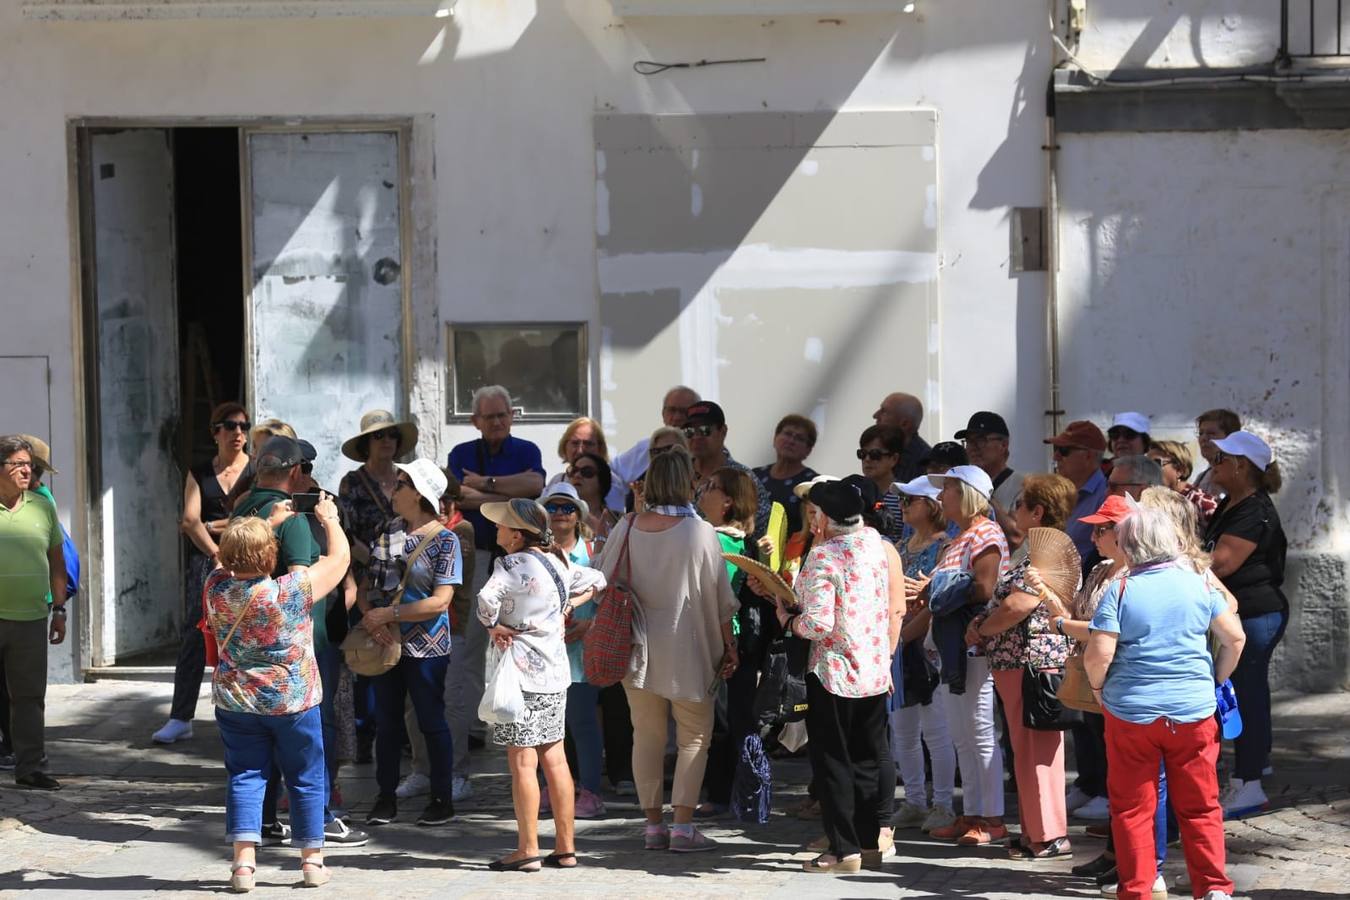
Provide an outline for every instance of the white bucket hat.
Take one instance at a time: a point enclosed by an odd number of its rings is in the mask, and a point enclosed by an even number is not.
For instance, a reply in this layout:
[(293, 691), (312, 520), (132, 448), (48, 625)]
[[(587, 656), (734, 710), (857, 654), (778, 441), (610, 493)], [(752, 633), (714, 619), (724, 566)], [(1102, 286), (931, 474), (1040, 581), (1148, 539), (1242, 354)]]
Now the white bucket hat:
[(547, 487), (545, 491), (538, 499), (539, 504), (546, 506), (548, 501), (555, 497), (562, 497), (575, 505), (579, 509), (582, 521), (590, 517), (590, 513), (588, 504), (579, 495), (575, 487), (567, 481), (559, 481)]

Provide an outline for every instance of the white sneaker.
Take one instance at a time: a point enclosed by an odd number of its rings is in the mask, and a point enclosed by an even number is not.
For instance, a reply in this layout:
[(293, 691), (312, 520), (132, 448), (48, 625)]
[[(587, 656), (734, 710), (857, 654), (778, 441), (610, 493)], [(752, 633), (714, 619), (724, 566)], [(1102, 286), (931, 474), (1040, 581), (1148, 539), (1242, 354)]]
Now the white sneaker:
[(430, 780), (428, 776), (417, 772), (412, 772), (398, 785), (395, 794), (398, 799), (407, 799), (429, 794), (430, 788)]
[[(1160, 872), (1156, 877), (1151, 889), (1151, 900), (1168, 900), (1168, 890), (1164, 876)], [(1101, 887), (1101, 896), (1110, 898), (1117, 897), (1119, 884), (1112, 882)]]
[(1241, 788), (1244, 783), (1243, 780), (1235, 777), (1230, 777), (1228, 784), (1220, 790), (1219, 800), (1221, 805), (1225, 807), (1228, 805), (1228, 800)]
[(1207, 892), (1203, 899), (1204, 900), (1233, 900), (1232, 894), (1216, 889)]
[(473, 798), (473, 788), (467, 776), (459, 775), (452, 776), (452, 802), (461, 802)]
[(152, 735), (152, 742), (159, 744), (171, 744), (178, 741), (192, 739), (193, 731), (191, 722), (170, 718), (167, 723)]
[(636, 792), (635, 783), (630, 780), (620, 780), (614, 787), (614, 793), (620, 797), (636, 797)]
[(1227, 795), (1226, 802), (1221, 799), (1225, 819), (1237, 818), (1263, 810), (1268, 806), (1269, 801), (1259, 780), (1245, 781), (1237, 788)]
[(1110, 818), (1109, 805), (1106, 797), (1094, 797), (1074, 811), (1074, 816), (1081, 819), (1096, 821), (1102, 821)]
[(938, 828), (950, 826), (956, 821), (956, 815), (951, 807), (938, 804), (934, 804), (930, 809), (921, 826), (921, 830), (926, 833)]
[(908, 829), (920, 827), (925, 821), (929, 813), (927, 808), (919, 806), (908, 801), (904, 801), (893, 817), (891, 824), (895, 829)]
[(1093, 799), (1091, 795), (1088, 795), (1075, 785), (1066, 796), (1066, 812), (1072, 812), (1086, 804)]

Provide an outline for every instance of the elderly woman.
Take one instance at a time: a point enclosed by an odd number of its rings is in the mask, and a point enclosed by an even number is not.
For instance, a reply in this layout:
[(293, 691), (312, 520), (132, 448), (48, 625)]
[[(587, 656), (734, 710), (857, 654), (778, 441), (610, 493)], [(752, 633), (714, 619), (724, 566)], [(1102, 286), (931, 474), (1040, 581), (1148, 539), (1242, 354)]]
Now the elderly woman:
[(371, 825), (386, 825), (396, 820), (405, 702), (410, 699), (426, 745), (431, 798), (416, 823), (425, 826), (442, 825), (454, 817), (452, 790), (453, 745), (445, 714), (444, 688), (451, 647), (449, 609), (455, 585), (464, 583), (459, 537), (438, 518), (441, 499), (447, 488), (447, 475), (430, 460), (418, 459), (409, 464), (395, 464), (398, 475), (392, 503), (395, 514), (371, 549), (366, 581), (357, 598), (366, 631), (381, 644), (402, 643), (402, 652), (397, 665), (373, 679), (376, 704), (376, 780), (378, 795), (365, 821)]
[(905, 436), (901, 429), (880, 425), (873, 425), (864, 430), (859, 439), (859, 449), (855, 452), (860, 464), (862, 476), (874, 484), (888, 509), (890, 528), (882, 535), (894, 544), (901, 538), (903, 523), (898, 494), (892, 489), (894, 468), (904, 448)]
[(863, 499), (853, 486), (833, 480), (811, 487), (811, 528), (817, 540), (794, 584), (800, 608), (792, 611), (778, 601), (778, 618), (786, 633), (812, 641), (806, 678), (808, 697), (807, 727), (812, 765), (818, 783), (828, 850), (803, 864), (805, 872), (849, 873), (861, 870), (865, 848), (872, 848), (873, 864), (880, 865), (880, 829), (889, 823), (878, 822), (877, 811), (883, 804), (877, 792), (894, 789), (893, 783), (883, 786), (878, 774), (889, 751), (886, 733), (887, 700), (892, 687), (889, 657), (899, 641), (900, 616), (904, 608), (904, 579), (895, 560), (886, 553), (881, 534), (863, 525)]
[(324, 763), (321, 715), (322, 688), (313, 646), (312, 606), (341, 582), (349, 564), (349, 550), (333, 501), (325, 496), (314, 510), (327, 535), (329, 552), (308, 568), (273, 579), (278, 549), (272, 530), (290, 514), (289, 503), (276, 503), (268, 520), (248, 516), (230, 521), (220, 538), (218, 567), (205, 583), (206, 621), (219, 647), (219, 661), (213, 676), (212, 693), (227, 773), (226, 831), (234, 852), (230, 887), (239, 893), (255, 887), (256, 848), (261, 839), (263, 794), (275, 758), (284, 776), (290, 796), (292, 845), (300, 849), (302, 876), (307, 887), (325, 884), (331, 877), (323, 862), (324, 810), (328, 787)]
[[(645, 849), (696, 852), (714, 849), (718, 844), (694, 827), (693, 817), (708, 759), (718, 681), (734, 673), (739, 662), (731, 624), (739, 606), (730, 585), (718, 537), (712, 525), (700, 519), (693, 508), (693, 461), (686, 448), (676, 447), (653, 456), (644, 480), (645, 511), (618, 524), (598, 563), (608, 579), (615, 578), (621, 559), (628, 556), (622, 570), (634, 595), (635, 647), (633, 664), (623, 684), (631, 712), (634, 737), (632, 762), (639, 802), (646, 816)], [(677, 756), (671, 797), (674, 825), (668, 830), (662, 812), (667, 722), (674, 716)]]
[[(904, 706), (891, 712), (891, 738), (892, 750), (906, 796), (892, 823), (897, 828), (918, 828), (926, 832), (953, 824), (956, 818), (952, 808), (956, 766), (956, 758), (946, 718), (945, 705), (938, 693), (944, 689), (926, 677), (904, 683)], [(892, 668), (893, 679), (902, 679), (906, 670), (927, 672), (937, 666), (937, 654), (924, 647), (928, 618), (918, 621), (923, 610), (917, 598), (947, 544), (947, 523), (939, 498), (941, 491), (924, 476), (896, 486), (900, 496), (908, 536), (899, 544), (909, 605), (902, 625), (903, 651), (897, 655)], [(924, 748), (926, 744), (932, 767), (932, 803), (930, 808), (925, 788)]]
[[(571, 676), (564, 638), (565, 624), (576, 608), (589, 602), (606, 581), (596, 569), (572, 565), (563, 551), (555, 545), (547, 510), (534, 500), (516, 498), (506, 502), (483, 503), (482, 514), (497, 525), (497, 542), (505, 554), (496, 561), (493, 573), (478, 596), (477, 616), (502, 655), (498, 665), (516, 666), (527, 713), (520, 721), (493, 725), (493, 742), (506, 746), (518, 832), (518, 849), (488, 865), (493, 871), (536, 871), (544, 864), (565, 869), (577, 866), (574, 838), (574, 787), (564, 752), (565, 708)], [(547, 778), (555, 828), (555, 850), (546, 858), (540, 858), (538, 838), (539, 788), (536, 772), (542, 764)]]
[[(1009, 855), (1015, 859), (1041, 859), (1072, 854), (1067, 834), (1063, 732), (1032, 729), (1023, 724), (1022, 673), (1029, 666), (1038, 671), (1062, 671), (1069, 650), (1067, 636), (1053, 629), (1042, 586), (1028, 583), (1029, 556), (1024, 554), (1020, 562), (1000, 579), (986, 612), (975, 618), (970, 627), (986, 640), (986, 649), (997, 691), (1003, 705), (1012, 748), (1021, 828), (1020, 838), (1009, 842)], [(1052, 474), (1027, 475), (1012, 514), (1018, 533), (1028, 535), (1033, 528), (1064, 529), (1076, 499), (1076, 487), (1065, 477)]]
[(202, 619), (202, 590), (207, 577), (215, 565), (219, 549), (216, 541), (229, 521), (228, 497), (250, 460), (245, 448), (249, 424), (247, 413), (241, 404), (232, 401), (218, 405), (212, 412), (210, 431), (217, 450), (211, 459), (190, 469), (185, 479), (183, 513), (180, 528), (189, 540), (184, 596), (184, 624), (174, 678), (174, 691), (169, 721), (151, 736), (154, 743), (167, 744), (192, 738), (192, 720), (195, 714), (205, 660), (203, 636), (199, 627)]
[(1218, 498), (1189, 483), (1193, 468), (1193, 458), (1189, 449), (1183, 442), (1168, 440), (1156, 440), (1151, 443), (1147, 456), (1157, 462), (1163, 472), (1163, 482), (1166, 487), (1178, 493), (1194, 506), (1198, 515), (1199, 527), (1203, 530), (1217, 507)]
[[(920, 615), (931, 616), (937, 611), (934, 604), (956, 585), (967, 584), (953, 601), (961, 604), (941, 617), (953, 619), (953, 626), (934, 621), (933, 632), (942, 660), (943, 698), (962, 777), (963, 789), (963, 813), (951, 825), (930, 831), (932, 837), (971, 846), (1007, 838), (1007, 829), (1003, 822), (1003, 760), (994, 725), (994, 688), (988, 660), (979, 645), (968, 650), (962, 635), (970, 632), (960, 621), (968, 622), (991, 599), (998, 580), (1009, 568), (1009, 553), (1004, 532), (989, 516), (993, 481), (977, 466), (957, 466), (942, 475), (928, 475), (930, 483), (941, 488), (940, 499), (945, 517), (960, 529), (948, 543), (918, 600), (931, 608)], [(935, 585), (942, 589), (934, 595)], [(937, 640), (940, 629), (944, 639)]]
[(1232, 410), (1217, 408), (1201, 413), (1196, 419), (1196, 436), (1200, 451), (1209, 468), (1196, 478), (1195, 484), (1200, 489), (1222, 500), (1222, 490), (1213, 481), (1217, 451), (1214, 442), (1242, 429), (1241, 418)]
[(574, 487), (580, 499), (586, 502), (588, 513), (585, 523), (596, 545), (603, 545), (620, 516), (608, 505), (613, 489), (613, 474), (607, 459), (598, 452), (585, 451), (578, 454), (570, 464), (565, 474), (566, 482)]
[(1151, 444), (1150, 430), (1151, 426), (1149, 417), (1139, 412), (1125, 412), (1114, 415), (1112, 424), (1107, 431), (1108, 444), (1114, 457), (1136, 456), (1145, 454)]
[(1205, 534), (1205, 547), (1212, 555), (1212, 570), (1237, 599), (1239, 620), (1247, 639), (1247, 649), (1231, 677), (1240, 702), (1244, 729), (1235, 742), (1235, 764), (1232, 779), (1223, 799), (1226, 816), (1239, 816), (1261, 808), (1268, 802), (1260, 781), (1269, 764), (1272, 741), (1270, 704), (1269, 661), (1283, 635), (1289, 619), (1289, 604), (1282, 590), (1287, 544), (1280, 517), (1270, 496), (1281, 488), (1281, 471), (1265, 441), (1251, 432), (1237, 431), (1214, 442), (1213, 474), (1215, 485), (1226, 493), (1210, 521)]
[[(676, 446), (689, 450), (689, 442), (682, 429), (664, 426), (654, 430), (648, 443), (646, 468), (650, 466), (650, 460)], [(639, 512), (643, 511), (642, 501), (645, 476), (645, 466), (644, 474), (627, 485), (628, 491), (625, 501), (625, 510)]]
[[(1173, 519), (1160, 509), (1133, 509), (1114, 527), (1115, 537), (1129, 569), (1107, 587), (1091, 623), (1091, 635), (1084, 660), (1087, 678), (1105, 712), (1109, 787), (1119, 877), (1117, 896), (1129, 900), (1150, 898), (1157, 878), (1154, 828), (1160, 762), (1166, 767), (1170, 798), (1177, 815), (1193, 893), (1214, 900), (1230, 897), (1234, 885), (1224, 872), (1224, 835), (1216, 772), (1219, 749), (1214, 685), (1230, 677), (1246, 642), (1238, 617), (1228, 610), (1224, 599), (1190, 565), (1177, 565), (1181, 549)], [(1211, 631), (1219, 640), (1218, 656), (1211, 659), (1207, 640)]]

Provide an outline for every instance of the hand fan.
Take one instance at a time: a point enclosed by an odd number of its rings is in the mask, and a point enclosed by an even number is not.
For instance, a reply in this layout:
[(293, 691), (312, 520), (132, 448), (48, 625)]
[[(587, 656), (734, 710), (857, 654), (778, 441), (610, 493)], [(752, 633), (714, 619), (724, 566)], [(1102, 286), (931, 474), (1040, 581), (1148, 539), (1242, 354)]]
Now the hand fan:
[(1026, 539), (1030, 563), (1038, 572), (1047, 589), (1066, 605), (1071, 604), (1081, 579), (1081, 559), (1073, 542), (1065, 532), (1053, 528), (1038, 527), (1030, 529)]

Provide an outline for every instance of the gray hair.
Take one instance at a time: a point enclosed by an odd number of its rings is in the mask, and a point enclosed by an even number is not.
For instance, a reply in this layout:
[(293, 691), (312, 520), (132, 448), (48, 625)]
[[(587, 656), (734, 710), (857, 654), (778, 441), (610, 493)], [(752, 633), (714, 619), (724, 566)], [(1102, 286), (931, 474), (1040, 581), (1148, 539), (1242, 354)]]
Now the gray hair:
[(1203, 549), (1199, 541), (1200, 533), (1198, 513), (1194, 504), (1177, 491), (1161, 486), (1153, 486), (1143, 490), (1139, 503), (1145, 508), (1162, 510), (1171, 517), (1176, 528), (1181, 547), (1181, 554), (1193, 563), (1198, 571), (1209, 569), (1212, 559)]
[(663, 396), (663, 401), (668, 399), (674, 394), (679, 393), (683, 393), (691, 395), (696, 403), (702, 399), (698, 391), (683, 384), (679, 384), (668, 389)]
[(32, 457), (33, 453), (32, 445), (20, 435), (6, 435), (0, 438), (0, 461), (8, 460), (10, 456), (20, 451), (27, 451)]
[(825, 531), (827, 537), (856, 533), (862, 530), (865, 526), (861, 516), (855, 516), (841, 522), (830, 517), (819, 507), (812, 504), (813, 513), (823, 518), (826, 522)]
[(471, 410), (473, 415), (478, 415), (482, 405), (487, 399), (499, 399), (505, 402), (508, 412), (513, 408), (512, 399), (508, 390), (500, 385), (487, 385), (477, 389), (472, 396)]
[(1155, 460), (1143, 455), (1129, 455), (1116, 458), (1113, 462), (1113, 470), (1123, 470), (1127, 475), (1130, 483), (1141, 484), (1149, 486), (1160, 486), (1164, 483), (1161, 465)]
[(1131, 567), (1174, 560), (1182, 555), (1183, 549), (1176, 522), (1170, 513), (1162, 509), (1150, 507), (1138, 507), (1116, 525), (1114, 532), (1118, 545)]

